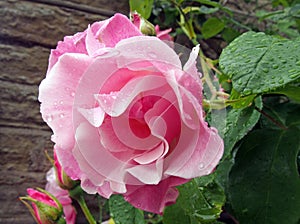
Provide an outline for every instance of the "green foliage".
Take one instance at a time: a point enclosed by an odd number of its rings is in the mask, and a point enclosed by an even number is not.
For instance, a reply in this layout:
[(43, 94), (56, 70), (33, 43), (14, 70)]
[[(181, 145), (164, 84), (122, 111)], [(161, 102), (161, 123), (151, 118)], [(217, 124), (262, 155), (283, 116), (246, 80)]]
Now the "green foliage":
[(233, 88), (243, 96), (255, 94), (267, 93), (277, 88), (299, 79), (300, 75), (300, 39), (292, 41), (284, 39), (281, 39), (266, 35), (263, 33), (247, 32), (234, 40), (228, 47), (224, 49), (220, 57), (220, 67), (232, 80)]
[(287, 130), (276, 130), (266, 129), (254, 131), (245, 138), (238, 151), (235, 162), (230, 173), (229, 182), (229, 198), (233, 209), (236, 216), (241, 223), (281, 224), (284, 223), (295, 224), (299, 223), (300, 217), (300, 181), (296, 163), (296, 157), (299, 152), (300, 146), (300, 129), (292, 127)]
[(261, 98), (257, 98), (254, 104), (249, 107), (247, 107), (243, 109), (233, 109), (235, 108), (229, 109), (229, 110), (226, 116), (226, 128), (225, 132), (224, 137), (225, 152), (223, 158), (225, 158), (230, 155), (233, 148), (235, 144), (247, 134), (254, 126), (258, 121), (260, 117), (260, 113), (259, 112), (255, 110), (255, 107), (261, 108), (262, 107), (262, 103)]
[(154, 0), (142, 0), (144, 1), (136, 0), (129, 0), (130, 10), (131, 11), (137, 11), (143, 18), (148, 19), (150, 17)]
[(180, 194), (175, 204), (166, 208), (164, 214), (163, 219), (163, 223), (166, 224), (185, 223), (183, 224), (206, 223), (215, 223), (220, 214), (222, 210), (222, 207), (225, 201), (225, 197), (224, 192), (222, 188), (215, 180), (215, 175), (211, 175), (207, 176), (193, 179), (193, 180), (183, 185), (178, 187)]
[(219, 33), (223, 30), (225, 26), (224, 22), (217, 18), (213, 17), (211, 17), (203, 23), (202, 30), (202, 34), (205, 39), (211, 38)]
[(110, 214), (116, 224), (145, 224), (144, 215), (142, 210), (137, 209), (132, 206), (127, 202), (124, 199), (121, 195), (114, 195), (110, 197), (109, 202)]

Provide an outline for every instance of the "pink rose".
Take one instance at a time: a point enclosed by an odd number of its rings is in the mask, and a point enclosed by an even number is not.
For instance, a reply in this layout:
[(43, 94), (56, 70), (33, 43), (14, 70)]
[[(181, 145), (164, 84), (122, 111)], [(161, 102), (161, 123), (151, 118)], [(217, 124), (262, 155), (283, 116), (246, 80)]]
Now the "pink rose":
[(58, 184), (57, 182), (56, 173), (53, 167), (47, 173), (47, 177), (46, 191), (47, 191), (56, 197), (61, 204), (62, 205), (65, 218), (67, 224), (75, 224), (76, 218), (76, 211), (72, 204), (72, 201), (67, 190), (62, 189)]
[(58, 158), (65, 172), (73, 179), (80, 179), (82, 188), (89, 193), (98, 193), (107, 198), (112, 194), (122, 194), (127, 201), (138, 208), (155, 213), (162, 213), (165, 206), (174, 203), (178, 195), (175, 187), (188, 181), (192, 178), (208, 174), (212, 172), (223, 154), (223, 142), (214, 128), (210, 128), (204, 120), (202, 106), (202, 85), (195, 65), (199, 47), (194, 48), (187, 63), (183, 67), (176, 52), (157, 37), (143, 36), (127, 17), (117, 14), (110, 19), (92, 24), (84, 32), (65, 38), (63, 42), (59, 42), (57, 48), (51, 52), (47, 75), (40, 85), (39, 99), (41, 103), (41, 111), (43, 118), (53, 130), (52, 140), (54, 141)]

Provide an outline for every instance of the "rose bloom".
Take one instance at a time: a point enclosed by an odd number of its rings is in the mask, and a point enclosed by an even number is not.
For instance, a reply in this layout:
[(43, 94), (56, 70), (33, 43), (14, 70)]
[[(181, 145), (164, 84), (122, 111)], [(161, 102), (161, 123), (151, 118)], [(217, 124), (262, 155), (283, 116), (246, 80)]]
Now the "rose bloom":
[(215, 129), (208, 126), (203, 117), (202, 100), (202, 84), (195, 65), (199, 47), (194, 48), (187, 63), (183, 67), (179, 57), (171, 47), (156, 37), (145, 36), (132, 24), (128, 18), (120, 14), (117, 14), (110, 19), (94, 23), (83, 32), (67, 37), (51, 52), (47, 74), (39, 88), (39, 98), (42, 116), (54, 132), (52, 137), (59, 161), (67, 174), (73, 179), (81, 179), (81, 187), (88, 193), (98, 193), (107, 198), (112, 194), (122, 194), (126, 200), (134, 206), (147, 211), (161, 214), (166, 205), (175, 203), (178, 193), (175, 187), (184, 183), (195, 177), (206, 175), (212, 172), (218, 163), (223, 153), (223, 142)]
[(62, 189), (58, 184), (56, 174), (54, 168), (51, 168), (47, 173), (46, 179), (47, 177), (46, 191), (47, 191), (57, 198), (57, 199), (61, 204), (63, 208), (64, 216), (67, 224), (75, 224), (76, 218), (76, 211), (72, 204), (72, 201), (67, 190)]

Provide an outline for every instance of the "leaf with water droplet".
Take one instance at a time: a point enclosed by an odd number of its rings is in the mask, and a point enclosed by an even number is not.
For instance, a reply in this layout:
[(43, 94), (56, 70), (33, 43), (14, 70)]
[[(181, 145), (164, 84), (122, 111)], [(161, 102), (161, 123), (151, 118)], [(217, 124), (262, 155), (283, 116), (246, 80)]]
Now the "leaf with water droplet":
[[(268, 93), (273, 90), (293, 82), (299, 78), (300, 78), (300, 38), (293, 40), (281, 39), (261, 33), (257, 33), (250, 31), (238, 37), (224, 49), (219, 59), (220, 67), (223, 71), (232, 81), (233, 88), (243, 96), (254, 94)], [(274, 77), (281, 78), (276, 82), (274, 82)], [(251, 63), (248, 63), (249, 59), (251, 59)], [(247, 55), (246, 59), (243, 55)]]
[[(222, 210), (222, 206), (224, 205), (225, 201), (225, 195), (223, 189), (215, 180), (215, 174), (210, 175), (196, 178), (185, 184), (178, 187), (179, 193), (180, 193), (178, 198), (176, 204), (166, 207), (163, 218), (163, 224), (178, 224), (211, 223), (215, 223), (219, 216)], [(177, 220), (179, 211), (181, 215), (180, 222)]]
[(224, 133), (224, 147), (225, 151), (223, 157), (223, 159), (229, 156), (230, 156), (232, 150), (235, 144), (247, 134), (255, 125), (258, 121), (260, 117), (260, 113), (254, 109), (256, 108), (254, 107), (262, 108), (262, 102), (261, 97), (258, 97), (254, 102), (254, 104), (249, 107), (247, 107), (243, 109), (237, 108), (228, 109), (226, 119), (226, 129)]
[(141, 224), (145, 224), (144, 216), (143, 211), (139, 210), (140, 209), (135, 208), (126, 201), (124, 200), (123, 196), (119, 195), (112, 195), (109, 200), (109, 204), (110, 214), (113, 218), (115, 222), (118, 222), (124, 224), (134, 224), (132, 223)]

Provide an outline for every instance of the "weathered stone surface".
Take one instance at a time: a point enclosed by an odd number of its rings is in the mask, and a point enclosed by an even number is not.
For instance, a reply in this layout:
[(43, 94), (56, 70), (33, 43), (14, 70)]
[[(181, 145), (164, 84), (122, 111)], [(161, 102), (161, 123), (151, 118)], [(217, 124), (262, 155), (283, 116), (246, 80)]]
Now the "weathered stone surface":
[(19, 45), (12, 45), (8, 43), (4, 44), (2, 43), (0, 46), (0, 62), (2, 66), (0, 68), (0, 79), (3, 81), (7, 81), (21, 84), (38, 85), (44, 77), (46, 72), (48, 59), (50, 51), (50, 49), (46, 48), (40, 46), (26, 47)]
[[(47, 1), (53, 4), (48, 4), (26, 1), (14, 1), (0, 1), (0, 12), (1, 24), (0, 22), (1, 37), (7, 39), (15, 38), (15, 40), (27, 43), (28, 45), (37, 44), (45, 46), (55, 46), (57, 42), (67, 35), (71, 35), (75, 33), (83, 30), (92, 22), (104, 19), (108, 17), (100, 14), (93, 14), (85, 11), (81, 11), (74, 9), (65, 7), (60, 7), (54, 6), (52, 1)], [(106, 1), (105, 7), (109, 8), (112, 2), (116, 6), (116, 1)], [(84, 4), (79, 3), (75, 6), (80, 9), (79, 5), (86, 7)], [(115, 14), (112, 9), (110, 15)], [(57, 1), (62, 2), (67, 3), (64, 1)], [(89, 8), (93, 8), (91, 5)]]
[[(43, 151), (47, 150), (52, 153), (53, 144), (50, 139), (52, 132), (42, 120), (39, 110), (39, 104), (37, 100), (39, 83), (45, 77), (50, 49), (55, 47), (56, 43), (67, 35), (71, 35), (86, 28), (89, 23), (107, 18), (117, 12), (128, 13), (128, 1), (124, 0), (120, 1), (101, 0), (97, 1), (90, 0), (0, 0), (0, 7), (0, 97), (0, 158), (0, 199), (1, 203), (0, 210), (0, 224), (20, 223), (21, 224), (34, 223), (33, 219), (25, 206), (17, 198), (26, 195), (26, 188), (31, 187), (44, 187), (46, 182), (45, 175), (51, 166)], [(79, 212), (77, 223), (86, 223), (81, 212)], [(91, 205), (98, 203), (92, 195), (88, 200)], [(92, 206), (92, 211), (97, 213), (96, 208)]]

